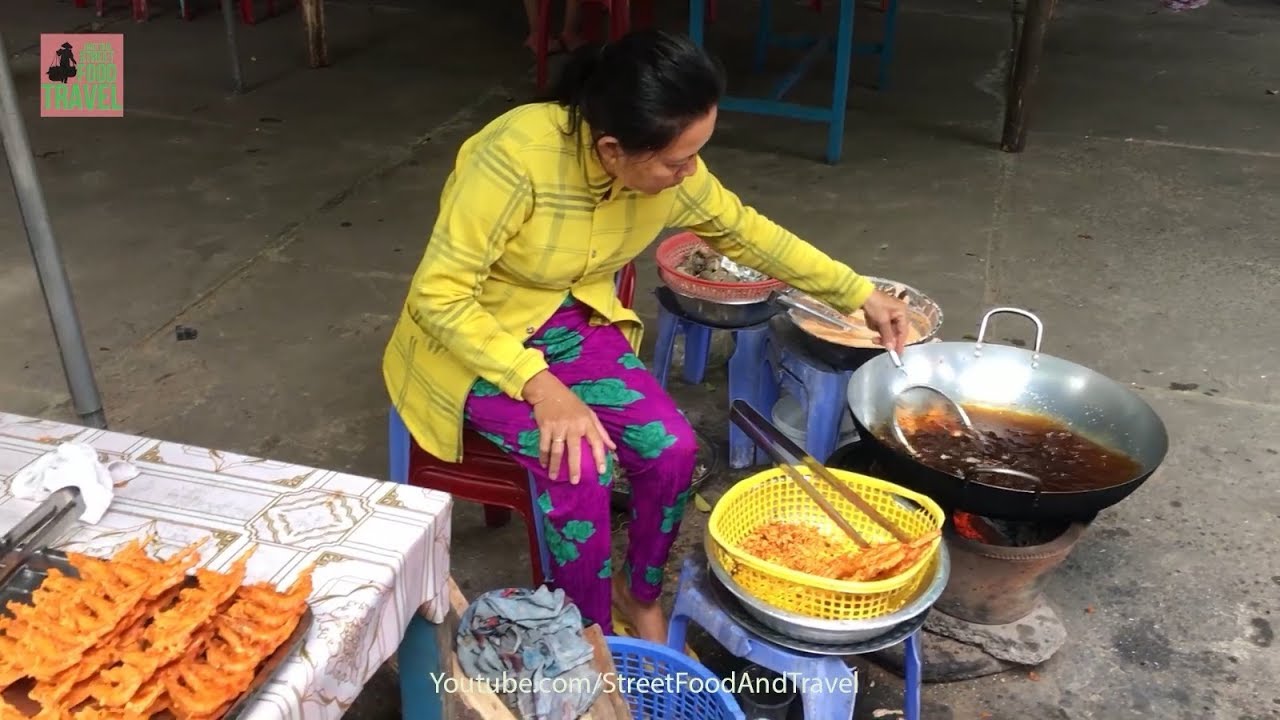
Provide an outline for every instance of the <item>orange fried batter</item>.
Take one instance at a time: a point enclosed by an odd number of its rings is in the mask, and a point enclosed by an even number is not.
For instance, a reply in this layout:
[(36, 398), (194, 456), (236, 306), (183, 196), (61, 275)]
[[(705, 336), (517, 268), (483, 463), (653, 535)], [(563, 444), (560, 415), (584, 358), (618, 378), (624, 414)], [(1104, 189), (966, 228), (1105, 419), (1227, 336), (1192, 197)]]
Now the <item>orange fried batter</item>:
[(867, 582), (891, 578), (911, 568), (940, 534), (937, 529), (906, 543), (894, 541), (875, 544), (863, 550), (846, 538), (832, 536), (818, 527), (810, 524), (778, 521), (759, 526), (741, 542), (740, 549), (753, 556), (805, 574), (837, 580)]
[(263, 662), (291, 636), (303, 616), (312, 587), (310, 568), (285, 592), (265, 583), (243, 586), (248, 553), (238, 558), (226, 573), (197, 569), (193, 577), (187, 574), (200, 561), (194, 544), (163, 562), (149, 557), (143, 543), (132, 543), (108, 560), (68, 553), (74, 576), (52, 570), (32, 596), (32, 605), (10, 604), (11, 617), (0, 617), (0, 720), (146, 720), (157, 715), (185, 720), (216, 720), (250, 687)]
[(228, 609), (213, 620), (213, 636), (207, 644), (161, 673), (175, 715), (179, 717), (200, 718), (214, 716), (225, 702), (238, 696), (251, 682), (261, 658), (270, 653), (287, 639), (299, 622), (301, 611), (312, 588), (310, 571), (302, 575), (289, 590), (282, 594), (269, 585), (261, 584), (239, 588)]

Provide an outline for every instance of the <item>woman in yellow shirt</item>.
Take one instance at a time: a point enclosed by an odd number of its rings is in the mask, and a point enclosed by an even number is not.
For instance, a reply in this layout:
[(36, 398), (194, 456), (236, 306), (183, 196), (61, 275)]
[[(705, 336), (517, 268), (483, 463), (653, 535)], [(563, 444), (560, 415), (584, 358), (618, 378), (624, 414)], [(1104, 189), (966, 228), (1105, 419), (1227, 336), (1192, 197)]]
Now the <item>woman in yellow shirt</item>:
[[(663, 643), (667, 624), (657, 603), (669, 550), (679, 528), (695, 464), (696, 442), (690, 426), (638, 358), (641, 323), (615, 296), (613, 276), (667, 228), (690, 229), (723, 255), (810, 293), (849, 313), (861, 307), (886, 346), (902, 349), (907, 310), (899, 300), (875, 291), (869, 281), (740, 202), (715, 179), (698, 156), (712, 135), (723, 85), (718, 69), (701, 49), (682, 37), (646, 30), (599, 48), (581, 48), (569, 61), (549, 102), (521, 106), (502, 115), (464, 143), (442, 194), (439, 216), (383, 359), (384, 377), (394, 405), (418, 444), (437, 458), (459, 462), (464, 425), (485, 435), (533, 473), (556, 582), (587, 617), (612, 633), (611, 608), (616, 608), (643, 638)], [(609, 490), (614, 456), (626, 471), (632, 486), (630, 545), (622, 572), (615, 575), (611, 559)]]

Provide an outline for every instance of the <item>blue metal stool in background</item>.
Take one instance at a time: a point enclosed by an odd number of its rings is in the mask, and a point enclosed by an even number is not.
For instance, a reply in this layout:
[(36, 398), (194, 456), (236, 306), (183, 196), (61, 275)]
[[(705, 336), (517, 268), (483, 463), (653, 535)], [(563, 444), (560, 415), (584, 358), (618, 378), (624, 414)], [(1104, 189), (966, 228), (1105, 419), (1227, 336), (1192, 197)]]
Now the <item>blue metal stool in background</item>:
[(857, 672), (845, 663), (843, 656), (870, 653), (901, 642), (905, 643), (904, 720), (920, 720), (921, 662), (919, 647), (919, 626), (925, 621), (923, 616), (909, 627), (891, 630), (889, 635), (876, 641), (848, 647), (840, 654), (806, 652), (783, 646), (781, 637), (763, 628), (749, 626), (739, 611), (731, 612), (728, 605), (737, 601), (709, 573), (705, 553), (696, 551), (684, 560), (671, 619), (667, 647), (684, 649), (689, 622), (697, 624), (734, 656), (751, 662), (788, 677), (802, 679), (799, 689), (805, 720), (852, 720), (858, 686)]
[(847, 388), (852, 371), (838, 370), (814, 357), (791, 339), (800, 331), (782, 317), (778, 317), (769, 322), (764, 354), (769, 370), (761, 375), (760, 387), (755, 394), (758, 410), (768, 418), (783, 391), (797, 399), (804, 410), (806, 425), (805, 451), (824, 464), (837, 448), (842, 420), (848, 411)]
[[(769, 98), (724, 97), (719, 106), (724, 110), (827, 123), (828, 131), (825, 157), (829, 164), (836, 164), (841, 158), (851, 72), (852, 58), (856, 55), (873, 55), (878, 57), (877, 88), (887, 88), (895, 41), (898, 0), (882, 0), (881, 8), (884, 16), (882, 39), (877, 43), (854, 43), (855, 0), (838, 0), (839, 12), (834, 36), (779, 38), (772, 34), (772, 0), (761, 0), (760, 13), (753, 64), (756, 71), (761, 70), (769, 47), (807, 48), (808, 52), (781, 80)], [(782, 99), (818, 59), (833, 49), (835, 53), (835, 67), (831, 105), (827, 107), (804, 105)], [(690, 0), (689, 35), (699, 46), (703, 45), (706, 20), (706, 0)]]
[[(654, 353), (653, 372), (662, 387), (666, 388), (674, 352), (675, 340), (683, 334), (685, 340), (683, 378), (689, 384), (700, 384), (705, 376), (713, 332), (720, 330), (731, 332), (736, 347), (728, 362), (728, 401), (730, 406), (735, 399), (743, 399), (755, 405), (757, 401), (756, 393), (764, 383), (764, 345), (768, 330), (767, 323), (741, 328), (717, 327), (691, 318), (681, 310), (670, 289), (660, 286), (655, 291), (659, 307), (658, 330)], [(756, 447), (737, 426), (731, 423), (729, 433), (730, 468), (739, 469), (753, 465)]]

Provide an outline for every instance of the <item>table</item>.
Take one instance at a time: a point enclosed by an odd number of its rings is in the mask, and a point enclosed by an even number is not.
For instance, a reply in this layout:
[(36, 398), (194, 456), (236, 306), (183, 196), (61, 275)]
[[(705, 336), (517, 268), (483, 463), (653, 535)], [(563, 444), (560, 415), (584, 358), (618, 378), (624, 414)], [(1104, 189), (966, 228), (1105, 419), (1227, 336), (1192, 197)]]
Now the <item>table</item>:
[(437, 668), (435, 624), (443, 621), (451, 605), (448, 590), (451, 498), (446, 494), (335, 472), (0, 412), (0, 534), (36, 506), (7, 492), (11, 475), (64, 441), (93, 445), (105, 460), (129, 460), (142, 474), (117, 489), (112, 507), (97, 526), (78, 525), (62, 547), (100, 556), (110, 555), (132, 539), (154, 534), (162, 555), (202, 539), (201, 564), (222, 567), (256, 543), (245, 582), (269, 580), (283, 586), (314, 562), (314, 588), (310, 601), (315, 620), (302, 651), (283, 664), (244, 720), (338, 720), (381, 664), (399, 650), (406, 719), (439, 718), (439, 701), (427, 674)]
[[(855, 0), (838, 0), (838, 17), (834, 31), (815, 38), (774, 39), (771, 31), (772, 15), (772, 0), (762, 0), (755, 42), (755, 68), (757, 72), (763, 65), (765, 51), (772, 45), (791, 45), (808, 49), (802, 60), (787, 73), (769, 98), (723, 97), (718, 105), (724, 110), (823, 123), (828, 127), (825, 155), (826, 162), (833, 165), (839, 162), (842, 153), (851, 71), (852, 57), (860, 55), (872, 55), (878, 58), (877, 86), (882, 88), (887, 84), (889, 67), (892, 57), (899, 0), (885, 0), (883, 7), (884, 20), (882, 41), (875, 43), (854, 43)], [(808, 105), (782, 100), (819, 57), (834, 50), (835, 68), (830, 106)], [(690, 0), (689, 19), (689, 37), (700, 47), (704, 46), (707, 0)]]
[[(856, 0), (838, 0), (839, 10), (833, 38), (801, 39), (801, 47), (810, 47), (810, 52), (784, 77), (770, 98), (723, 97), (719, 106), (724, 110), (825, 123), (828, 127), (825, 157), (828, 164), (838, 164), (842, 152), (851, 60), (856, 55), (878, 55), (879, 59), (877, 86), (882, 89), (887, 83), (887, 74), (893, 51), (898, 0), (883, 0), (884, 14), (883, 40), (879, 43), (865, 44), (852, 42)], [(1021, 153), (1025, 148), (1029, 124), (1031, 97), (1036, 86), (1049, 23), (1055, 10), (1056, 0), (1010, 0), (1015, 30), (1005, 91), (1005, 108), (1000, 147), (1004, 152)], [(782, 99), (819, 56), (832, 48), (835, 52), (835, 74), (830, 107), (813, 106), (787, 102)], [(758, 71), (763, 63), (763, 54), (770, 44), (781, 44), (770, 35), (771, 0), (762, 0), (756, 43), (754, 67)], [(689, 36), (701, 47), (704, 43), (708, 0), (690, 0)]]

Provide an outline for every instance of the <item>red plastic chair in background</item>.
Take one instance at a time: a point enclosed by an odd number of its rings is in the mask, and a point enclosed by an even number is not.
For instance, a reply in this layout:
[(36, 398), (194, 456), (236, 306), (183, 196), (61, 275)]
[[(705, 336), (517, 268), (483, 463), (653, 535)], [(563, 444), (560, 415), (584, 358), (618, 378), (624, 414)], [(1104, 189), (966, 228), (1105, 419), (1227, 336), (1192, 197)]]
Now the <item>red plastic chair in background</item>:
[[(609, 21), (608, 39), (615, 40), (626, 34), (631, 29), (631, 0), (583, 0), (581, 8), (585, 39), (590, 43), (599, 40), (599, 24), (598, 12), (607, 13)], [(550, 40), (550, 20), (551, 0), (539, 0), (537, 26), (535, 30), (536, 81), (538, 90), (545, 90), (548, 79), (548, 47)], [(653, 23), (653, 0), (636, 0), (637, 15), (641, 18), (640, 27), (646, 27)]]
[[(252, 25), (257, 23), (257, 17), (255, 11), (255, 4), (254, 0), (240, 0), (240, 9), (242, 22)], [(274, 17), (277, 13), (277, 7), (276, 0), (266, 0), (265, 3), (268, 17)]]
[[(255, 0), (238, 0), (238, 4), (242, 22), (249, 24), (255, 24), (257, 20), (255, 9)], [(133, 19), (140, 22), (149, 19), (150, 13), (148, 5), (149, 0), (129, 0)], [(195, 13), (192, 0), (179, 0), (179, 12), (182, 18), (189, 21), (194, 19)], [(275, 16), (277, 12), (277, 0), (266, 0), (267, 16)], [(95, 9), (97, 16), (104, 17), (106, 10), (106, 0), (96, 0)], [(88, 0), (74, 0), (74, 6), (78, 8), (88, 8)], [(219, 0), (223, 1), (236, 1), (234, 0)]]
[[(546, 579), (539, 527), (528, 473), (491, 442), (478, 434), (468, 430), (463, 433), (463, 463), (447, 463), (427, 453), (410, 437), (406, 478), (409, 485), (445, 492), (460, 500), (484, 504), (485, 524), (491, 528), (501, 527), (509, 523), (513, 509), (521, 515), (526, 524), (534, 587), (542, 585)], [(632, 307), (635, 287), (635, 267), (630, 263), (617, 274), (617, 294), (625, 307)], [(392, 481), (402, 481), (395, 477), (396, 458), (392, 457)], [(394, 437), (391, 444), (393, 454), (398, 451)]]
[[(148, 0), (129, 0), (132, 16), (135, 21), (141, 22), (147, 20), (149, 16)], [(104, 17), (106, 12), (106, 0), (96, 0), (95, 7), (95, 12), (98, 17)], [(88, 8), (88, 0), (75, 0), (74, 5), (77, 8)]]

